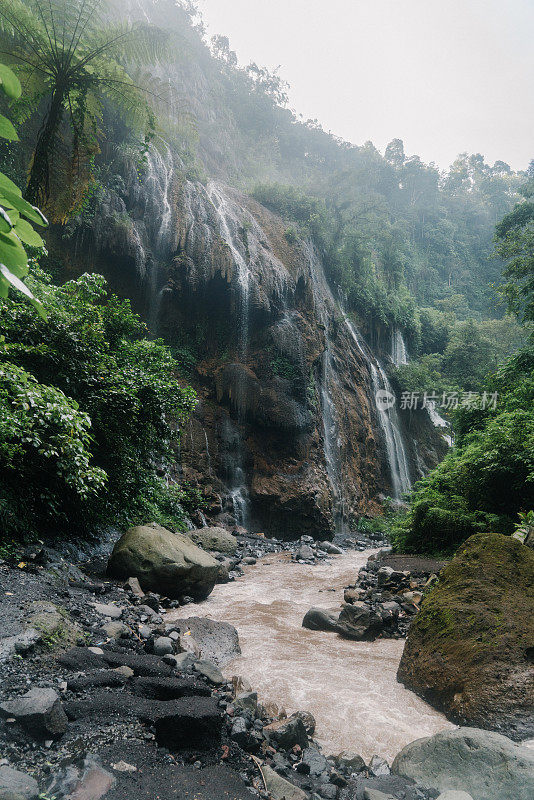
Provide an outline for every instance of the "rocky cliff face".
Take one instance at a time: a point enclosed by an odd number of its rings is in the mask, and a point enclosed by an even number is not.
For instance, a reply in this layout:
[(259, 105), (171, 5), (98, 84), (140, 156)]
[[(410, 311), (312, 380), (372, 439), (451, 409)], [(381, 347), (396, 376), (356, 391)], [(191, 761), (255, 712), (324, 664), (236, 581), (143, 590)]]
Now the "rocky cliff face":
[[(107, 275), (114, 289), (132, 298), (135, 307), (145, 316), (153, 334), (162, 335), (188, 367), (187, 378), (197, 389), (200, 404), (182, 436), (180, 460), (184, 478), (203, 490), (212, 519), (289, 537), (306, 533), (323, 538), (359, 515), (377, 513), (381, 496), (399, 493), (395, 474), (404, 458), (407, 480), (420, 477), (410, 445), (403, 446), (402, 421), (391, 422), (377, 410), (374, 395), (386, 379), (381, 366), (343, 312), (327, 284), (321, 261), (312, 244), (289, 235), (282, 220), (248, 197), (218, 182), (194, 183), (184, 179), (180, 164), (169, 148), (153, 149), (142, 181), (125, 169), (125, 189), (108, 193), (96, 217), (77, 234), (77, 260)], [(427, 439), (431, 427), (422, 423)]]

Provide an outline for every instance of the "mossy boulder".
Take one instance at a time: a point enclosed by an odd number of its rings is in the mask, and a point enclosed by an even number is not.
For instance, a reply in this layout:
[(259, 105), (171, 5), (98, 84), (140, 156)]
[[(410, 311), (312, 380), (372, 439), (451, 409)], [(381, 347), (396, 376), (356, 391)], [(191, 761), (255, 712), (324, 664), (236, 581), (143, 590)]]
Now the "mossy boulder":
[(195, 545), (190, 538), (182, 534), (172, 532), (154, 523), (129, 529), (116, 544), (109, 560), (108, 570), (111, 575), (123, 579), (134, 577), (138, 579), (143, 590), (156, 592), (172, 598), (179, 598), (186, 595), (198, 600), (205, 599), (211, 592), (218, 576), (219, 564), (213, 557)]
[(469, 538), (460, 548), (452, 561), (441, 573), (439, 583), (424, 600), (419, 614), (410, 629), (398, 671), (398, 680), (424, 698), (458, 724), (496, 730), (515, 739), (534, 737), (534, 551), (512, 538), (496, 534), (478, 534)]
[(195, 544), (208, 551), (212, 551), (232, 555), (236, 552), (238, 545), (237, 539), (222, 527), (204, 527), (189, 531), (188, 534)]

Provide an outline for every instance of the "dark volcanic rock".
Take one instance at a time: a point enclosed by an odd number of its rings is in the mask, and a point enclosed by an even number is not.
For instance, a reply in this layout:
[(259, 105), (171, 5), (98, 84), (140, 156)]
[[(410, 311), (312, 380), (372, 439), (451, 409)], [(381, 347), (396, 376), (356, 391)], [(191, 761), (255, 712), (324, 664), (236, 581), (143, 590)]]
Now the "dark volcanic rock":
[(210, 696), (211, 693), (208, 687), (201, 681), (189, 676), (182, 676), (180, 677), (159, 678), (141, 677), (135, 679), (133, 683), (133, 690), (135, 694), (149, 699), (162, 700), (171, 700), (180, 698), (186, 696)]
[(65, 704), (68, 716), (72, 721), (94, 716), (101, 720), (122, 718), (137, 719), (155, 726), (157, 742), (165, 747), (180, 749), (187, 748), (210, 749), (217, 745), (221, 735), (222, 720), (216, 698), (203, 696), (183, 696), (178, 699), (166, 701), (151, 700), (133, 695), (104, 692), (97, 692), (89, 698)]
[(339, 619), (339, 611), (335, 611), (316, 607), (312, 607), (305, 615), (302, 623), (302, 627), (312, 630), (319, 631), (330, 631), (339, 632), (338, 617)]
[(512, 538), (495, 534), (479, 534), (467, 540), (452, 561), (442, 572), (440, 582), (423, 602), (421, 611), (411, 626), (398, 673), (399, 680), (447, 714), (454, 722), (498, 730), (516, 738), (534, 737), (534, 552)]
[(359, 602), (351, 604), (344, 604), (338, 620), (338, 631), (347, 638), (359, 640), (372, 640), (379, 634), (383, 627), (383, 618), (367, 604)]
[(263, 729), (264, 734), (270, 742), (271, 741), (283, 749), (288, 750), (297, 744), (304, 750), (308, 745), (308, 739), (305, 727), (303, 721), (298, 717), (293, 717), (274, 722)]
[(156, 732), (156, 738), (159, 744), (170, 749), (210, 749), (218, 745), (221, 736), (222, 718), (215, 698), (209, 697), (183, 697), (183, 698), (163, 704), (156, 709), (152, 709), (146, 719), (155, 724)]
[(128, 652), (122, 653), (105, 650), (102, 658), (107, 664), (114, 667), (126, 666), (133, 670), (136, 675), (147, 677), (163, 677), (171, 675), (172, 671), (171, 666), (163, 662), (162, 659), (154, 655), (146, 654), (140, 654)]
[(107, 687), (115, 688), (123, 686), (127, 683), (127, 679), (125, 675), (112, 669), (101, 670), (91, 673), (74, 677), (68, 679), (67, 684), (68, 689), (75, 692), (90, 688)]
[(26, 694), (11, 701), (5, 702), (0, 705), (0, 711), (4, 717), (14, 717), (25, 729), (30, 734), (38, 738), (52, 738), (63, 734), (67, 730), (68, 720), (59, 697), (53, 689), (34, 688)]

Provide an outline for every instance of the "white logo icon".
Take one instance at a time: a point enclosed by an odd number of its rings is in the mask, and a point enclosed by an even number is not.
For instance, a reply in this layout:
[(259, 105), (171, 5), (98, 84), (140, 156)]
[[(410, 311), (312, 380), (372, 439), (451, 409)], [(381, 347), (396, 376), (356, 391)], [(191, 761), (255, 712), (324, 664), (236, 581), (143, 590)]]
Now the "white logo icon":
[(375, 393), (375, 398), (378, 409), (383, 412), (388, 410), (394, 406), (396, 401), (396, 398), (394, 394), (386, 390), (380, 390)]

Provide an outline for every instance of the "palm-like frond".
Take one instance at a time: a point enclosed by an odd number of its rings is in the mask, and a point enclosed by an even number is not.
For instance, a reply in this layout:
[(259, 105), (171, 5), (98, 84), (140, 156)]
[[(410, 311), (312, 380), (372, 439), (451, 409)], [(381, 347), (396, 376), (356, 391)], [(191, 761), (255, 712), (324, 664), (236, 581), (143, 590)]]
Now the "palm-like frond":
[(116, 23), (103, 13), (108, 11), (106, 0), (0, 0), (0, 51), (5, 53), (4, 60), (13, 65), (26, 87), (26, 101), (15, 108), (19, 121), (27, 120), (33, 110), (49, 95), (49, 100), (31, 164), (27, 193), (32, 201), (39, 202), (55, 215), (47, 201), (52, 193), (56, 205), (63, 209), (69, 204), (64, 201), (70, 191), (72, 208), (76, 205), (79, 186), (89, 179), (91, 159), (97, 150), (101, 133), (102, 101), (116, 105), (127, 125), (146, 131), (154, 130), (154, 107), (170, 108), (171, 104), (165, 97), (168, 87), (151, 76), (141, 84), (132, 80), (132, 66), (157, 63), (167, 52), (169, 37), (164, 31), (147, 24)]

